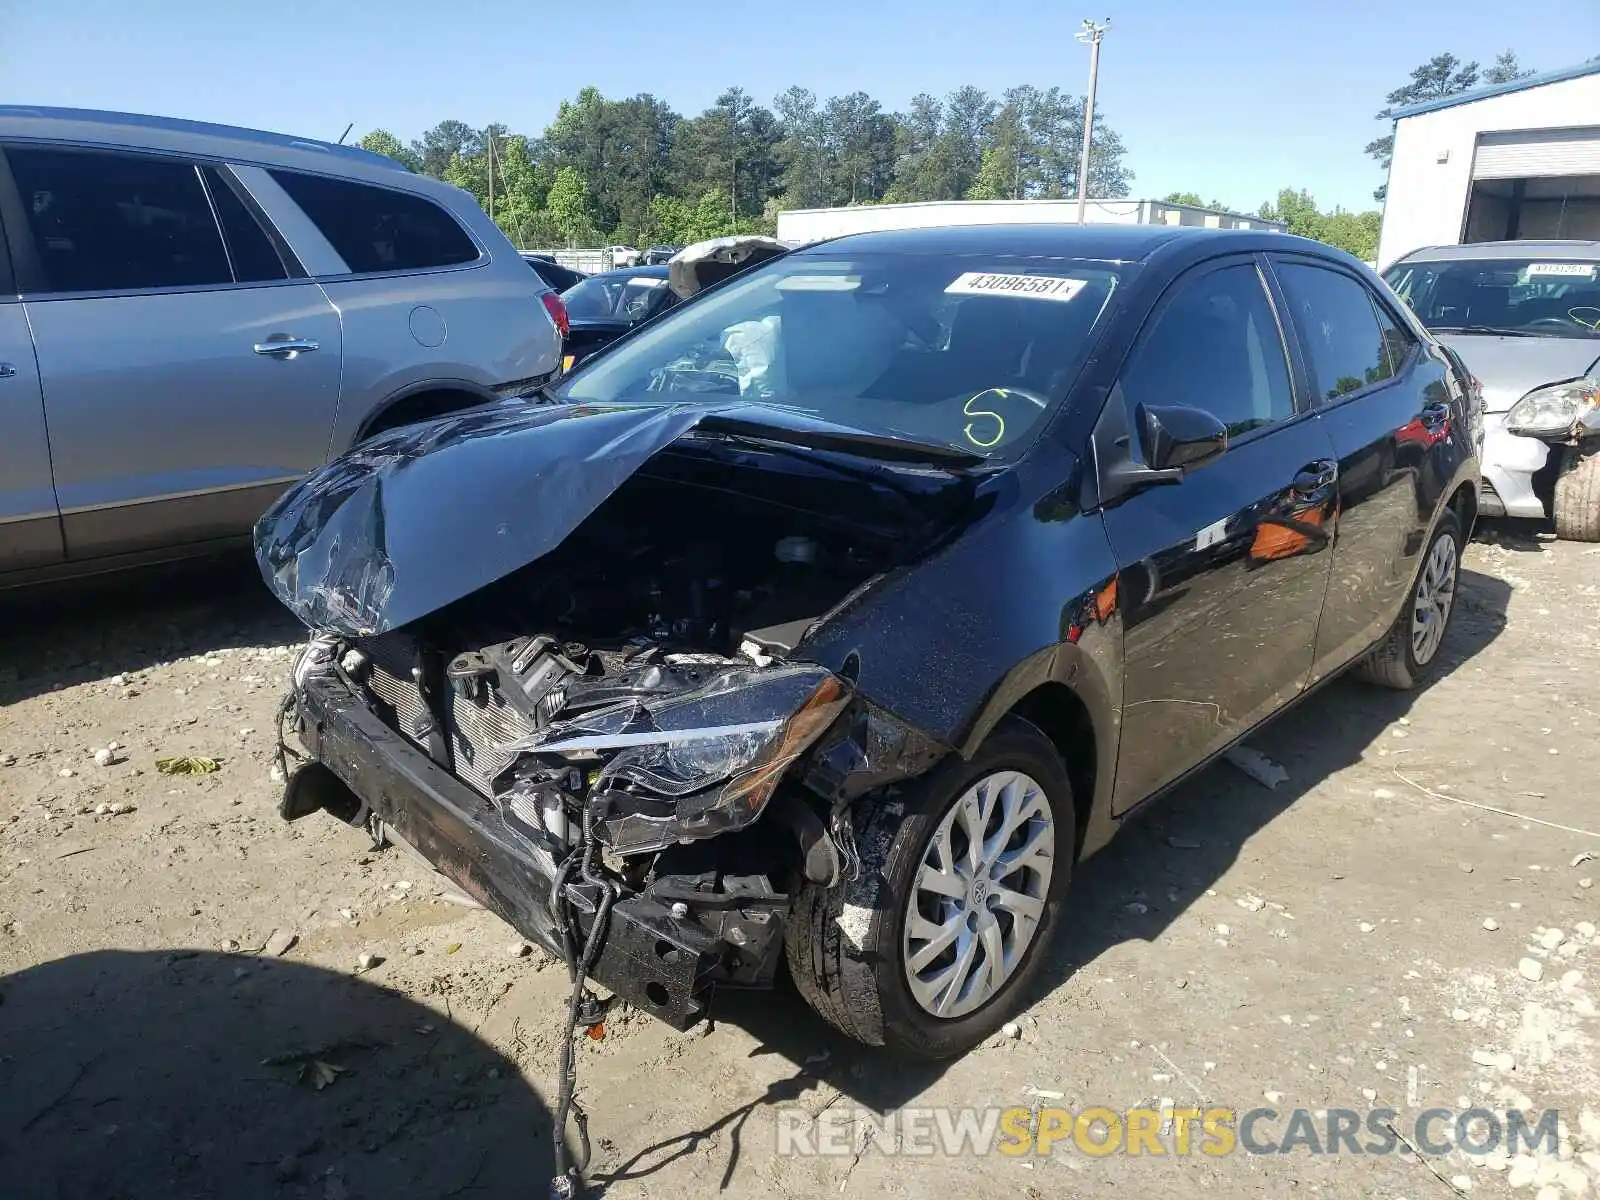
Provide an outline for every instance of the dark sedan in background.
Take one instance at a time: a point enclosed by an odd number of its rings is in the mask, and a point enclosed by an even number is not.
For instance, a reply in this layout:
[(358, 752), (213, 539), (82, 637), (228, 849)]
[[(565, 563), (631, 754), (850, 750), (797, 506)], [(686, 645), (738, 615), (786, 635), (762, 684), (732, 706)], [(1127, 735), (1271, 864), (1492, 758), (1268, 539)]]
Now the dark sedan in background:
[[(396, 833), (505, 919), (626, 999), (681, 1028), (704, 1018), (716, 988), (771, 986), (781, 957), (807, 1000), (848, 1036), (916, 1056), (947, 1057), (976, 1045), (1017, 1012), (1061, 922), (1083, 920), (1066, 888), (1079, 860), (1103, 846), (1135, 808), (1193, 772), (1309, 690), (1349, 667), (1383, 686), (1414, 687), (1437, 667), (1478, 498), (1478, 397), (1456, 361), (1361, 263), (1325, 245), (1277, 234), (1146, 227), (997, 226), (870, 233), (817, 244), (751, 268), (632, 334), (529, 403), (480, 410), (379, 437), (298, 485), (258, 526), (257, 555), (270, 587), (315, 632), (293, 670), (292, 723), (304, 750), (282, 803), (291, 820), (319, 808)], [(666, 301), (665, 275), (644, 270), (597, 276), (566, 297), (574, 322), (645, 317)]]
[(589, 276), (561, 294), (571, 323), (564, 344), (562, 369), (568, 371), (633, 327), (674, 305), (679, 299), (669, 286), (669, 267), (662, 264), (618, 269)]

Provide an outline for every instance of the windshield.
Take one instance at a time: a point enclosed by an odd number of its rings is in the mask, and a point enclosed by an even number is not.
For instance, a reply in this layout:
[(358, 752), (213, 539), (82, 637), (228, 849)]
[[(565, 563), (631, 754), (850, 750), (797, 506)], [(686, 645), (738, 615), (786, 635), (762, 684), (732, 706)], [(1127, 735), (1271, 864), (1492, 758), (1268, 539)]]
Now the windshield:
[(669, 296), (668, 281), (663, 277), (631, 275), (599, 275), (586, 278), (561, 294), (570, 319), (578, 321), (607, 321), (636, 323), (651, 315), (663, 305)]
[(1600, 337), (1600, 264), (1542, 258), (1402, 262), (1388, 270), (1385, 279), (1429, 329), (1441, 332), (1475, 332), (1571, 338)]
[(715, 289), (583, 367), (554, 391), (570, 402), (652, 402), (695, 394), (730, 396), (804, 411), (831, 423), (997, 458), (1016, 452), (1070, 387), (1124, 268), (1104, 263), (1041, 258), (831, 253), (823, 248), (783, 257)]

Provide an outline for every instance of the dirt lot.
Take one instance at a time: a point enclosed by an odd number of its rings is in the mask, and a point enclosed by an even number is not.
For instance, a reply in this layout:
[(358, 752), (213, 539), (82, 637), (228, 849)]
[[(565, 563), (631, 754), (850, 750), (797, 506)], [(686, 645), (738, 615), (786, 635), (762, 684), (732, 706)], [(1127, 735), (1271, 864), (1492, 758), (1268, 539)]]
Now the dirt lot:
[[(625, 1013), (582, 1049), (581, 1090), (596, 1147), (594, 1171), (609, 1196), (1003, 1196), (1180, 1194), (1415, 1198), (1462, 1192), (1564, 1200), (1600, 1189), (1600, 1105), (1597, 997), (1600, 858), (1593, 784), (1600, 767), (1600, 551), (1551, 542), (1520, 527), (1491, 529), (1473, 548), (1442, 677), (1422, 694), (1404, 697), (1339, 682), (1255, 737), (1254, 746), (1287, 768), (1290, 780), (1271, 792), (1221, 764), (1168, 800), (1079, 872), (1071, 928), (1051, 949), (1041, 996), (1018, 1032), (943, 1068), (911, 1068), (856, 1051), (827, 1032), (789, 991), (726, 1001), (710, 1033), (683, 1035)], [(0, 1195), (8, 1197), (542, 1197), (563, 972), (489, 915), (449, 901), (411, 858), (322, 817), (287, 826), (276, 819), (270, 728), (297, 629), (242, 563), (6, 604), (0, 618)], [(1561, 1108), (1569, 1137), (1560, 1155), (1520, 1160), (1357, 1155), (1089, 1157), (1062, 1144), (1052, 1156), (890, 1157), (874, 1146), (842, 1157), (779, 1157), (776, 1111), (917, 1105), (1141, 1105), (1399, 1110), (1402, 1133), (1425, 1107)], [(210, 755), (221, 770), (189, 779), (157, 774), (157, 755)]]

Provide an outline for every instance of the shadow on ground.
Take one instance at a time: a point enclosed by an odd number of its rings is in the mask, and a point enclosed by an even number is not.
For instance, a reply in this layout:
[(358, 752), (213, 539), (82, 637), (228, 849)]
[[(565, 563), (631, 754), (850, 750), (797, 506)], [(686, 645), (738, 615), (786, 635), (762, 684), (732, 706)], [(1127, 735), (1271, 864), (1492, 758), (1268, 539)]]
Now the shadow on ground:
[[(1499, 579), (1464, 569), (1456, 612), (1435, 673), (1420, 691), (1400, 693), (1341, 678), (1252, 734), (1249, 742), (1286, 767), (1290, 780), (1269, 791), (1225, 763), (1214, 765), (1140, 812), (1107, 849), (1078, 868), (1068, 900), (1069, 916), (1050, 947), (1035, 991), (1042, 997), (1114, 946), (1130, 940), (1154, 940), (1233, 866), (1243, 844), (1330, 775), (1358, 761), (1371, 743), (1411, 709), (1418, 696), (1477, 656), (1503, 630), (1510, 588)], [(761, 1054), (774, 1053), (796, 1065), (793, 1073), (769, 1086), (766, 1093), (700, 1129), (672, 1132), (647, 1147), (626, 1147), (611, 1180), (642, 1179), (716, 1135), (731, 1141), (724, 1187), (738, 1162), (740, 1128), (757, 1107), (795, 1102), (824, 1081), (855, 1103), (882, 1112), (907, 1104), (935, 1083), (945, 1068), (939, 1064), (908, 1062), (867, 1051), (832, 1031), (787, 987), (773, 995), (729, 995), (718, 1000), (720, 1018), (743, 1027), (762, 1042)], [(1146, 911), (1127, 909), (1135, 901)]]
[(0, 705), (123, 672), (131, 673), (187, 656), (227, 648), (303, 640), (304, 628), (268, 591), (249, 555), (237, 554), (95, 577), (84, 580), (0, 593)]
[(205, 1197), (346, 1200), (428, 1197), (544, 1195), (551, 1172), (549, 1109), (519, 1076), (516, 1066), (467, 1031), (403, 997), (353, 977), (273, 959), (186, 951), (147, 953), (104, 951), (58, 960), (0, 979), (0, 1192), (7, 1200)]

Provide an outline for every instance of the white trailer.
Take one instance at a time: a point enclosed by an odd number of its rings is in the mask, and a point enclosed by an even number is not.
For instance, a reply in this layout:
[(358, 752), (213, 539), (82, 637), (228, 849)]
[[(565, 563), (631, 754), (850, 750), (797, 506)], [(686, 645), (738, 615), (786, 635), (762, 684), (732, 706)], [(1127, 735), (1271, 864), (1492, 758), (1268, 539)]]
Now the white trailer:
[[(893, 229), (972, 225), (1054, 223), (1076, 224), (1078, 203), (1074, 200), (1019, 200), (941, 201), (867, 205), (781, 211), (778, 216), (777, 239), (785, 244), (800, 245), (851, 233)], [(1283, 230), (1285, 225), (1255, 216), (1150, 200), (1090, 200), (1086, 202), (1085, 224), (1158, 224), (1223, 228)]]

